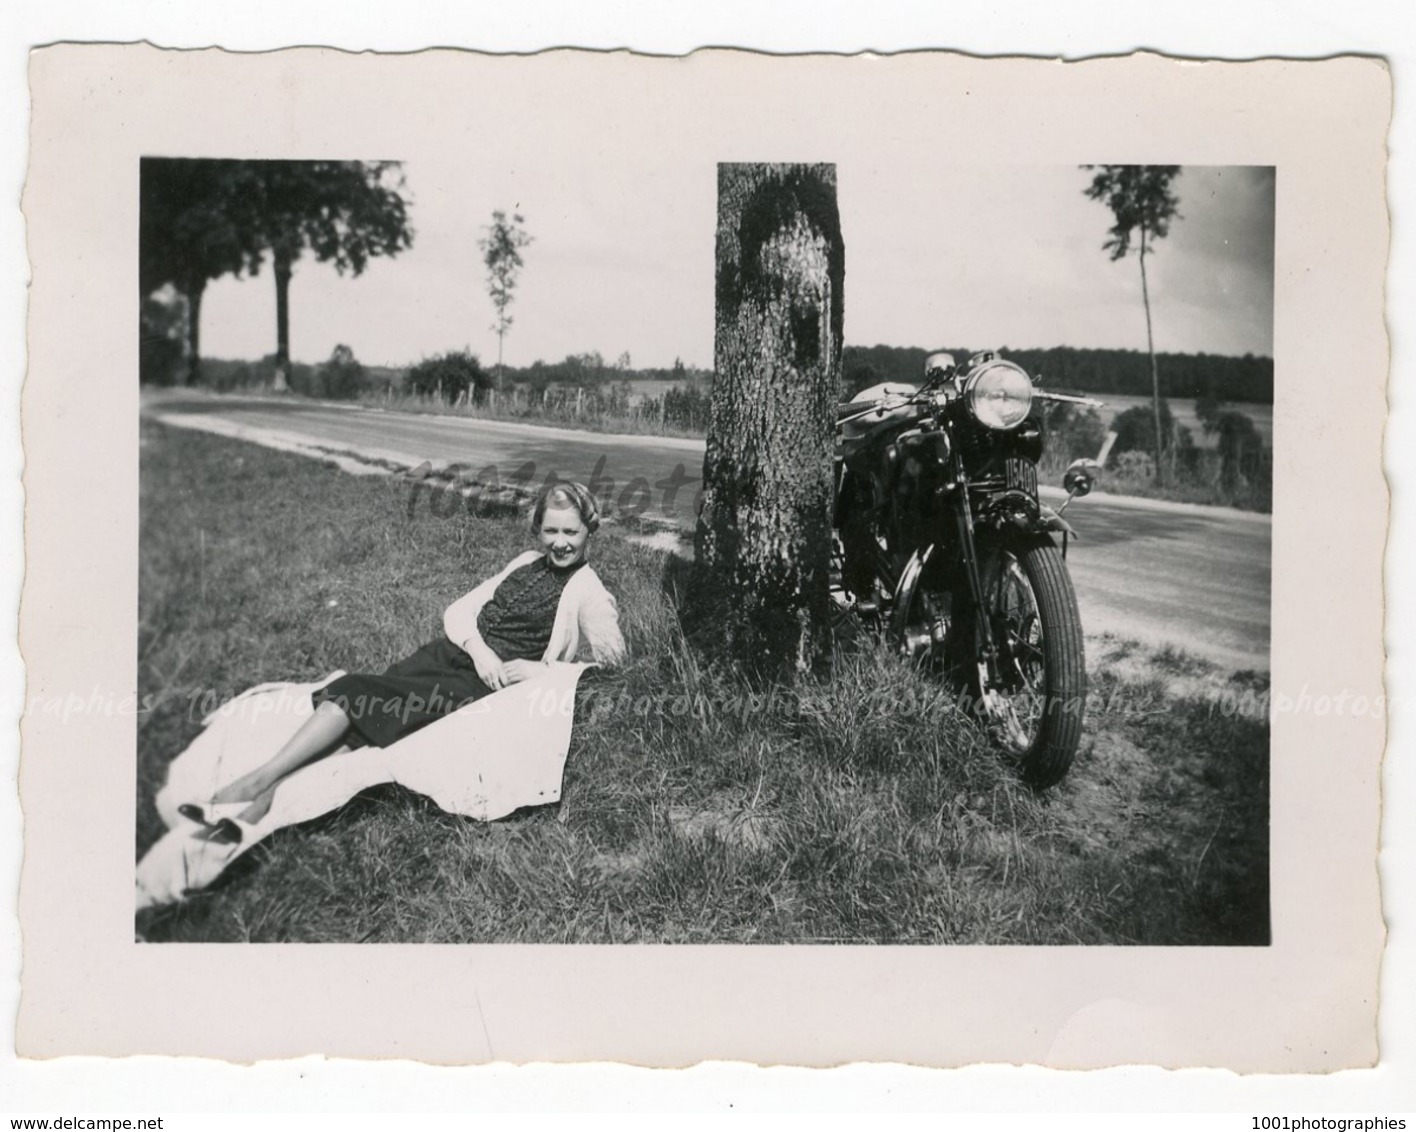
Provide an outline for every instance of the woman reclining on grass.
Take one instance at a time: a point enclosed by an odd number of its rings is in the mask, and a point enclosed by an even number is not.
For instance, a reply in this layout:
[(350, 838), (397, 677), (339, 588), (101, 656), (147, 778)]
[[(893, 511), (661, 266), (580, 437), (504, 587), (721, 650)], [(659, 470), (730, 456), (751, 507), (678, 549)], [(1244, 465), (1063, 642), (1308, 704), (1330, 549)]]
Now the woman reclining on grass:
[(541, 550), (527, 552), (450, 606), (444, 614), (445, 636), (426, 644), (379, 675), (347, 673), (312, 694), (314, 713), (268, 762), (220, 789), (208, 802), (180, 805), (182, 815), (212, 827), (216, 839), (240, 840), (241, 829), (232, 819), (255, 824), (268, 812), (278, 785), (294, 771), (327, 753), (369, 745), (385, 747), (469, 703), (544, 671), (550, 662), (574, 660), (583, 639), (598, 663), (613, 664), (625, 654), (616, 602), (586, 561), (587, 542), (600, 524), (595, 497), (580, 483), (562, 482), (546, 486), (532, 510), (531, 525)]

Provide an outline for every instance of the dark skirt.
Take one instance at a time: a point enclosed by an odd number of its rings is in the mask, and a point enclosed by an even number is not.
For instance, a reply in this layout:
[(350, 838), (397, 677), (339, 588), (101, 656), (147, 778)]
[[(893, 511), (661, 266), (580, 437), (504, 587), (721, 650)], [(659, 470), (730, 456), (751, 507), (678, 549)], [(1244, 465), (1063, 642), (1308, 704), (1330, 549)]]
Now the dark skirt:
[(383, 747), (494, 691), (479, 678), (469, 654), (444, 638), (426, 644), (410, 656), (390, 666), (382, 675), (345, 674), (311, 695), (316, 709), (324, 701), (335, 702), (349, 717), (355, 746), (368, 745)]

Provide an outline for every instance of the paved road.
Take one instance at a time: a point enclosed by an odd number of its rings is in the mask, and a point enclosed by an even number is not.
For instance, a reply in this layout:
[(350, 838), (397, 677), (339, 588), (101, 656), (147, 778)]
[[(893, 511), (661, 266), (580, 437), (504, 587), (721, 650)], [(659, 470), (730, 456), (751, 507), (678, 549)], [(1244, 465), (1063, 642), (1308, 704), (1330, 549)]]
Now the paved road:
[[(1157, 645), (1172, 644), (1236, 668), (1269, 668), (1271, 525), (1267, 517), (1216, 509), (1095, 496), (1074, 503), (1067, 514), (1083, 536), (1070, 550), (1070, 562), (1087, 632), (1113, 632)], [(461, 462), (468, 477), (478, 474), (540, 484), (551, 471), (603, 487), (612, 480), (617, 496), (636, 478), (653, 486), (651, 515), (665, 515), (683, 527), (691, 527), (694, 495), (701, 474), (703, 445), (698, 440), (597, 434), (515, 423), (337, 408), (293, 401), (171, 395), (146, 402), (149, 411), (237, 427), (254, 439), (284, 438), (404, 462)], [(676, 479), (682, 482), (670, 507), (664, 508), (667, 486)]]

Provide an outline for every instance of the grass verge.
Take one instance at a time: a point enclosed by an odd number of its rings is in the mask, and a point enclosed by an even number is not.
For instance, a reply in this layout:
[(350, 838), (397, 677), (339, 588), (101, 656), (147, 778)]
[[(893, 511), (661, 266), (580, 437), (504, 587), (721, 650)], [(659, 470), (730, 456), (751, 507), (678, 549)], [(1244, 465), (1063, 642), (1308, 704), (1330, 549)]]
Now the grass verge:
[[(839, 649), (832, 675), (761, 692), (695, 652), (678, 629), (674, 559), (605, 531), (592, 549), (597, 570), (619, 598), (632, 661), (586, 685), (560, 803), (485, 825), (447, 814), (398, 786), (374, 788), (330, 816), (273, 835), (205, 893), (139, 921), (151, 940), (1083, 944), (1262, 944), (1268, 942), (1268, 721), (1221, 711), (1219, 693), (1263, 678), (1222, 672), (1195, 658), (1102, 637), (1090, 641), (1093, 699), (1083, 751), (1066, 783), (1042, 796), (1026, 791), (950, 695), (870, 638)], [(137, 853), (163, 832), (151, 801), (169, 762), (197, 733), (204, 710), (257, 682), (381, 668), (440, 632), (441, 609), (528, 544), (521, 516), (493, 506), (439, 520), (422, 507), (409, 517), (406, 483), (348, 476), (304, 458), (145, 422), (142, 448), (139, 691), (155, 704), (138, 722)]]

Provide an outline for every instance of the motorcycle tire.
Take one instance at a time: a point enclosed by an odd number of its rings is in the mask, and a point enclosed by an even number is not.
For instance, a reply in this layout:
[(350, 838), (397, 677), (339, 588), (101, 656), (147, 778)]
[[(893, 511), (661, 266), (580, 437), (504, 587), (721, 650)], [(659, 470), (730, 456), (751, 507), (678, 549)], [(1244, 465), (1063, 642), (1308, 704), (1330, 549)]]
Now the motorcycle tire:
[[(1069, 772), (1081, 740), (1087, 684), (1083, 635), (1074, 588), (1064, 559), (1049, 537), (1041, 536), (1026, 540), (1012, 540), (986, 555), (982, 564), (986, 607), (997, 641), (1001, 632), (1013, 634), (1008, 652), (1015, 657), (1025, 651), (1033, 655), (1041, 688), (1030, 687), (1031, 702), (1039, 707), (1035, 734), (1029, 733), (1026, 747), (1016, 743), (1011, 748), (1024, 782), (1038, 790), (1058, 784)], [(1002, 607), (1006, 591), (1019, 589), (1018, 582), (1025, 582), (1036, 619), (1035, 627), (1013, 610)], [(1022, 663), (1016, 663), (1015, 672), (1026, 682)], [(1041, 638), (1019, 642), (1021, 636)]]

